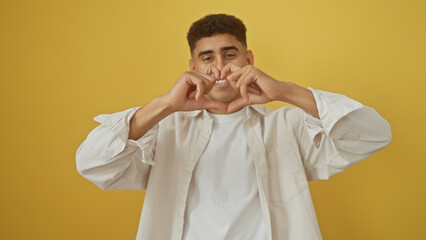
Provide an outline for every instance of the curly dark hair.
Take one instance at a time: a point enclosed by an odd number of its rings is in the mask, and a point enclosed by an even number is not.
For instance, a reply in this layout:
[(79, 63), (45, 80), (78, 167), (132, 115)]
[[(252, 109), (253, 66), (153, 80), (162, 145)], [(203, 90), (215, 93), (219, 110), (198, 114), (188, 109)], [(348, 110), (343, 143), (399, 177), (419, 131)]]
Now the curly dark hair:
[(204, 17), (193, 23), (189, 30), (187, 34), (187, 38), (191, 53), (192, 54), (195, 48), (196, 42), (200, 39), (204, 37), (209, 37), (221, 33), (228, 33), (236, 37), (239, 42), (242, 42), (243, 46), (247, 47), (246, 38), (246, 28), (243, 22), (239, 19), (234, 16), (230, 15), (222, 14), (212, 14)]

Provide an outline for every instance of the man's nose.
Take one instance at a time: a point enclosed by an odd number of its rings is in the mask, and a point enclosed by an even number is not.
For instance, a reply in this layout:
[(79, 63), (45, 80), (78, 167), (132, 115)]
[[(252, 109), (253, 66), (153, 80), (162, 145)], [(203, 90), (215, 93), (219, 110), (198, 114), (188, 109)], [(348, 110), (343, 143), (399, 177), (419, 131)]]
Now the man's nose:
[(216, 62), (216, 66), (219, 70), (223, 70), (222, 69), (226, 64), (226, 60), (221, 58), (217, 58)]

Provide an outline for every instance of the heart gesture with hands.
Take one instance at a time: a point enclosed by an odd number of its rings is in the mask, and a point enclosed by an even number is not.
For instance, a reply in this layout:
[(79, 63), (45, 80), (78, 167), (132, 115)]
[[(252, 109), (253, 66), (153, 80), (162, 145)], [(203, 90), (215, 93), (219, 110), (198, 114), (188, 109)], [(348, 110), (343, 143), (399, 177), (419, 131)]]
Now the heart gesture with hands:
[[(169, 92), (165, 95), (168, 105), (172, 107), (173, 111), (186, 111), (206, 109), (212, 109), (219, 110), (223, 112), (230, 113), (240, 110), (244, 106), (255, 104), (262, 104), (277, 100), (282, 100), (284, 86), (285, 82), (280, 82), (274, 79), (260, 70), (251, 65), (240, 67), (231, 63), (224, 66), (220, 71), (215, 65), (210, 65), (204, 73), (193, 71), (183, 73)], [(240, 93), (231, 101), (226, 103), (209, 97), (210, 92), (218, 80), (227, 80), (234, 91)]]
[(226, 111), (227, 107), (225, 103), (216, 100), (212, 100), (205, 97), (206, 93), (207, 95), (213, 87), (216, 80), (214, 76), (193, 71), (189, 71), (182, 74), (178, 80), (169, 92), (164, 95), (166, 99), (167, 105), (171, 107), (173, 112), (178, 111), (187, 111), (207, 109), (214, 109), (222, 111)]

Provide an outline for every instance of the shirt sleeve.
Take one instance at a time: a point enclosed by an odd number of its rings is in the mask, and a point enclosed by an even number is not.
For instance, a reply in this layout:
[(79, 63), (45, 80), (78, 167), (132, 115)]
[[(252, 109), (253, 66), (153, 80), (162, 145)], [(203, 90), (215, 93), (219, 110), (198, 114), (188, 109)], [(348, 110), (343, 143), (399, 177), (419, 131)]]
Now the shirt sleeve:
[(158, 123), (140, 138), (136, 140), (128, 139), (130, 127), (129, 123), (133, 116), (140, 107), (135, 107), (124, 111), (111, 114), (103, 114), (97, 116), (93, 119), (101, 124), (89, 133), (87, 137), (77, 150), (76, 155), (76, 164), (78, 172), (84, 177), (95, 184), (103, 190), (140, 190), (146, 188), (151, 167), (155, 165), (154, 158), (156, 140), (159, 128)]
[(342, 171), (359, 161), (368, 157), (385, 147), (391, 141), (392, 137), (390, 126), (387, 121), (383, 118), (373, 109), (343, 95), (308, 88), (314, 95), (318, 110), (320, 119), (314, 117), (308, 113), (300, 110), (303, 119), (302, 123), (298, 125), (297, 136), (299, 143), (299, 147), (308, 180), (328, 179), (329, 177)]

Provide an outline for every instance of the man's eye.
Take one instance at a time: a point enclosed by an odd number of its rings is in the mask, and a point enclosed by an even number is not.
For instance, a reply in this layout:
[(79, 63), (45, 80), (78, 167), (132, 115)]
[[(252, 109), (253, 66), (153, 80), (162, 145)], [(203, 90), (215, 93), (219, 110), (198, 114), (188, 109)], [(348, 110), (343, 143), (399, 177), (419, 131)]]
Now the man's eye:
[(202, 59), (204, 61), (211, 61), (212, 59), (212, 57), (207, 57)]
[(226, 56), (227, 58), (231, 58), (235, 57), (235, 54), (227, 54)]

